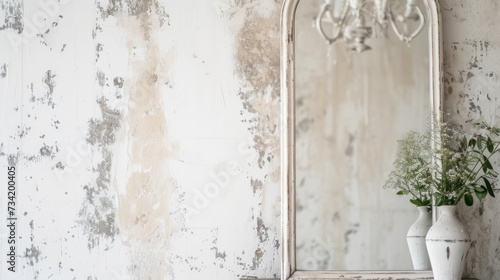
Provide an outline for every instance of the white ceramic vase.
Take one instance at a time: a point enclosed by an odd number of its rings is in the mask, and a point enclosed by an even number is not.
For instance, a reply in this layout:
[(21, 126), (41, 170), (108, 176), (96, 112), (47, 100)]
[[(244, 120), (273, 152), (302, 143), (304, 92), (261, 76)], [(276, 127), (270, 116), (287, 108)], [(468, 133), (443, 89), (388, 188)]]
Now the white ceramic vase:
[(471, 244), (471, 241), (464, 226), (456, 216), (456, 206), (441, 206), (437, 208), (441, 211), (441, 215), (437, 222), (432, 226), (427, 235), (426, 242), (429, 255), (435, 280), (460, 280), (464, 269), (466, 257)]
[(415, 270), (431, 270), (431, 265), (426, 245), (426, 236), (429, 230), (432, 225), (432, 219), (429, 207), (423, 206), (421, 207), (417, 207), (419, 211), (419, 216), (417, 220), (411, 225), (407, 234), (407, 241), (414, 269)]

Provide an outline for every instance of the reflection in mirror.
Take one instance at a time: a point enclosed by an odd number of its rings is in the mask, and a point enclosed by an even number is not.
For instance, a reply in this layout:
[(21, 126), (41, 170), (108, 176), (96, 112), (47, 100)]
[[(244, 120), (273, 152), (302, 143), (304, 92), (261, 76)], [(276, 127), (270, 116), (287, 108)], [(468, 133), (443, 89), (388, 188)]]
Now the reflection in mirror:
[[(360, 53), (349, 50), (346, 41), (329, 45), (319, 33), (313, 23), (324, 0), (309, 0), (299, 2), (296, 18), (296, 97), (295, 101), (296, 109), (296, 261), (298, 270), (412, 270), (413, 266), (406, 242), (406, 232), (418, 216), (418, 210), (405, 198), (396, 196), (394, 191), (382, 188), (395, 158), (397, 140), (403, 138), (409, 130), (423, 131), (430, 116), (429, 50), (427, 25), (411, 43), (411, 48), (392, 32), (368, 40), (371, 49)], [(427, 11), (421, 1), (416, 1), (423, 12)]]

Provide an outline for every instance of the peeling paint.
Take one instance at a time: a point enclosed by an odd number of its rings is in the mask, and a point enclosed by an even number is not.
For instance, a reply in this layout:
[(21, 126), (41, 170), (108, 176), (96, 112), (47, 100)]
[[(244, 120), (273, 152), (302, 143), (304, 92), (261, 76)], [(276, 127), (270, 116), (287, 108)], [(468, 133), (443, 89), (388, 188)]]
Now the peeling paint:
[(57, 152), (59, 152), (59, 149), (57, 145), (51, 146), (49, 146), (44, 143), (42, 147), (40, 149), (40, 156), (45, 157), (49, 157), (52, 159), (54, 158)]
[(15, 31), (19, 34), (23, 33), (24, 28), (23, 21), (23, 5), (17, 1), (11, 0), (2, 1), (1, 8), (5, 13), (4, 21), (0, 27), (0, 30), (11, 29)]
[(0, 79), (2, 79), (6, 77), (7, 75), (7, 64), (5, 63), (1, 66), (0, 67)]
[(267, 228), (261, 218), (257, 218), (257, 235), (259, 238), (260, 242), (264, 242), (268, 240), (269, 240), (269, 233), (268, 235), (269, 228)]
[(252, 265), (250, 268), (251, 270), (255, 270), (259, 268), (261, 266), (262, 262), (262, 258), (264, 254), (262, 250), (259, 247), (256, 251), (255, 249), (254, 256)]
[(33, 266), (39, 262), (39, 258), (41, 254), (39, 247), (35, 246), (34, 243), (34, 222), (32, 219), (29, 224), (31, 232), (30, 240), (32, 244), (30, 248), (26, 248), (25, 251), (24, 256), (28, 261), (29, 266)]
[(102, 119), (98, 119), (94, 118), (89, 121), (89, 130), (88, 135), (87, 142), (92, 145), (103, 147), (109, 146), (115, 142), (115, 134), (120, 126), (121, 113), (117, 110), (107, 106), (107, 101), (103, 98), (101, 98), (96, 101), (99, 105), (102, 117)]
[(97, 149), (101, 153), (102, 159), (93, 170), (97, 176), (95, 180), (95, 185), (87, 186), (82, 186), (86, 193), (86, 200), (82, 205), (79, 215), (81, 219), (79, 222), (88, 238), (88, 249), (90, 250), (99, 244), (102, 238), (113, 240), (119, 232), (115, 219), (116, 213), (115, 198), (110, 189), (110, 185), (112, 154), (109, 147), (115, 142), (115, 135), (120, 126), (120, 112), (114, 109), (108, 107), (106, 100), (101, 98), (96, 101), (100, 108), (101, 115), (101, 119), (94, 118), (89, 121), (88, 137), (86, 141)]
[(243, 103), (243, 109), (252, 115), (250, 119), (252, 124), (249, 129), (254, 136), (254, 148), (258, 155), (258, 164), (261, 169), (269, 160), (279, 156), (279, 132), (278, 130), (279, 110), (279, 27), (278, 22), (279, 15), (277, 11), (268, 18), (262, 18), (257, 16), (253, 18), (247, 19), (238, 36), (236, 58), (238, 63), (237, 68), (238, 73), (248, 84), (248, 88), (244, 88), (240, 89), (239, 95)]

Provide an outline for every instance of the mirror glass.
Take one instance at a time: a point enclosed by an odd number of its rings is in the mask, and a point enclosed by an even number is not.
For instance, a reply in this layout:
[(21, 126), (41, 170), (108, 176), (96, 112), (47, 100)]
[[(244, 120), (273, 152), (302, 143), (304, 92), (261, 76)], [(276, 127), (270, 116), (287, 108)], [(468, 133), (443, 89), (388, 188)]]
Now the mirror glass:
[(397, 140), (403, 138), (410, 130), (423, 132), (430, 117), (430, 103), (428, 18), (423, 1), (416, 1), (426, 19), (426, 27), (409, 45), (399, 40), (390, 28), (386, 34), (367, 40), (372, 49), (361, 53), (350, 51), (344, 40), (330, 45), (320, 36), (313, 22), (325, 0), (304, 0), (299, 3), (296, 15), (295, 27), (296, 61), (295, 67), (296, 87), (296, 121), (295, 126), (296, 148), (296, 254), (297, 270), (413, 270), (412, 263), (406, 240), (406, 234), (410, 225), (418, 218), (418, 210), (409, 201), (409, 197), (398, 197), (393, 190), (382, 189), (395, 159)]

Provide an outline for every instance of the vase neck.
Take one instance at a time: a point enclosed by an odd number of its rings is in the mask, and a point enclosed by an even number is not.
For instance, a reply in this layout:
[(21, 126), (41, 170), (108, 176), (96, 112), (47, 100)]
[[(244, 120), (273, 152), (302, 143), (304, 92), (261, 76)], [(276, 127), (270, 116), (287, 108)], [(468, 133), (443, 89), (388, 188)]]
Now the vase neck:
[(422, 215), (423, 214), (431, 213), (429, 211), (429, 207), (427, 206), (419, 206), (416, 208), (420, 211), (418, 212)]
[(440, 206), (439, 209), (441, 212), (441, 216), (455, 216), (457, 206), (455, 205), (443, 205), (445, 206)]

